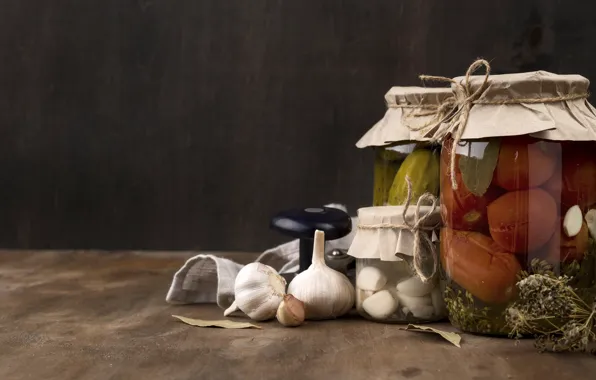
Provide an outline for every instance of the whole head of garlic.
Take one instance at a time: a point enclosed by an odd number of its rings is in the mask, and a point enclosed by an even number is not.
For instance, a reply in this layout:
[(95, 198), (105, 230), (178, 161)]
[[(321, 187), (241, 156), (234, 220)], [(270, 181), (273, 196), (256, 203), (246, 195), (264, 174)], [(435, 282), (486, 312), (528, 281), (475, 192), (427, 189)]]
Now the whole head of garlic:
[(233, 304), (224, 312), (224, 317), (239, 309), (250, 318), (256, 321), (262, 321), (274, 318), (276, 314), (277, 310), (285, 295), (286, 283), (285, 279), (279, 275), (275, 269), (267, 265), (260, 263), (250, 263), (243, 267), (237, 275), (234, 286), (235, 300)]
[(325, 262), (324, 257), (325, 240), (324, 239), (324, 232), (316, 230), (315, 233), (312, 262), (309, 268), (295, 277), (290, 283), (287, 292), (305, 303), (305, 318), (310, 320), (325, 319), (331, 319), (345, 314), (351, 310), (354, 304), (355, 299), (354, 288), (348, 278), (343, 274), (328, 267)]

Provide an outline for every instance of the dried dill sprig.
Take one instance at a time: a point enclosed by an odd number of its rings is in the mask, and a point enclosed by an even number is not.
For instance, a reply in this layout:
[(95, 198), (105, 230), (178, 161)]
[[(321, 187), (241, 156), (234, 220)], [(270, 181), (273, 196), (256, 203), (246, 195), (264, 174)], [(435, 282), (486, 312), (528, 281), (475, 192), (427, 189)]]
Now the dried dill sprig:
[(553, 266), (546, 261), (535, 258), (531, 260), (530, 265), (530, 270), (532, 274), (539, 274), (549, 276), (554, 276), (555, 274), (554, 273)]
[(511, 330), (510, 336), (518, 338), (531, 333), (537, 337), (535, 344), (540, 351), (567, 352), (588, 352), (590, 343), (596, 341), (595, 321), (596, 317), (596, 299), (592, 298), (589, 302), (584, 301), (576, 292), (570, 284), (571, 278), (565, 275), (558, 277), (548, 270), (545, 263), (540, 264), (533, 262), (531, 266), (533, 274), (524, 273), (517, 285), (519, 291), (518, 300), (507, 309), (505, 316), (507, 325)]
[(473, 296), (468, 292), (463, 293), (459, 289), (457, 292), (450, 287), (446, 287), (445, 292), (445, 300), (451, 322), (462, 330), (480, 333), (490, 333), (492, 328), (488, 314), (490, 310), (486, 307), (482, 308), (478, 308), (475, 306)]
[(518, 273), (517, 276), (518, 281), (528, 277), (531, 274), (541, 274), (551, 276), (555, 275), (553, 266), (546, 261), (535, 258), (531, 260), (528, 271), (523, 270)]

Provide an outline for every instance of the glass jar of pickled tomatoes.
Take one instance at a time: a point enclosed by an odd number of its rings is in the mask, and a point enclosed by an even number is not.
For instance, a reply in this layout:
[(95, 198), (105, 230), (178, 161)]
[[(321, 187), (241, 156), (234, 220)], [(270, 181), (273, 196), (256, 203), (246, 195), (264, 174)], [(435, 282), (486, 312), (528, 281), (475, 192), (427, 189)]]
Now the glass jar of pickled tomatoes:
[[(443, 227), (440, 234), (442, 268), (447, 279), (444, 296), (451, 323), (463, 331), (493, 335), (509, 335), (512, 327), (506, 323), (508, 308), (518, 300), (520, 279), (536, 273), (567, 277), (579, 296), (593, 297), (596, 285), (596, 110), (586, 101), (589, 80), (577, 75), (559, 75), (541, 72), (489, 76), (488, 85), (483, 76), (472, 76), (466, 84), (472, 93), (480, 88), (480, 95), (471, 106), (461, 141), (455, 142), (452, 135), (443, 141), (440, 166), (441, 176), (440, 196)], [(455, 86), (469, 79), (455, 78)]]

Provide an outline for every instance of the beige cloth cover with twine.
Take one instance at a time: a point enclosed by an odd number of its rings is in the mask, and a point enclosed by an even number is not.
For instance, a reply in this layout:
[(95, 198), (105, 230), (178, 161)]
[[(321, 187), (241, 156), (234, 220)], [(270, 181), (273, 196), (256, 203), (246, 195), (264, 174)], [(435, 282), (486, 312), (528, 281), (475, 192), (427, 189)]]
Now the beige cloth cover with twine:
[[(455, 160), (461, 140), (469, 140), (499, 137), (526, 135), (551, 141), (596, 141), (596, 111), (587, 100), (589, 83), (588, 79), (579, 75), (560, 75), (542, 71), (490, 76), (490, 63), (480, 58), (471, 64), (465, 76), (451, 78), (435, 76), (421, 75), (421, 80), (431, 80), (451, 83), (453, 96), (445, 100), (432, 119), (421, 126), (416, 120), (420, 118), (428, 119), (428, 112), (413, 113), (406, 124), (412, 131), (421, 133), (425, 138), (430, 138), (432, 142), (440, 143), (449, 137), (454, 137), (450, 165), (452, 188), (458, 188), (455, 178)], [(484, 66), (486, 70), (485, 75), (472, 75), (475, 71)], [(482, 152), (475, 152), (481, 157)]]
[[(403, 261), (396, 253), (413, 257), (414, 237), (413, 232), (405, 228), (358, 228), (348, 254), (356, 258), (366, 258), (379, 259), (383, 261)], [(404, 225), (404, 220), (402, 215), (405, 206), (378, 206), (359, 208), (358, 213), (359, 225), (365, 226), (398, 225)], [(426, 215), (431, 212), (423, 227), (432, 227), (441, 222), (440, 209), (436, 208), (433, 212), (431, 206), (420, 206), (421, 214)], [(415, 220), (414, 206), (407, 210), (406, 219), (413, 224)], [(437, 242), (437, 235), (432, 231), (432, 240)]]
[[(596, 141), (596, 111), (586, 99), (590, 81), (581, 75), (560, 75), (542, 71), (515, 74), (491, 75), (484, 89), (477, 99), (473, 101), (465, 128), (461, 137), (462, 140), (521, 135), (529, 135), (538, 138), (547, 140)], [(482, 87), (486, 76), (470, 76), (470, 88), (472, 92)], [(466, 76), (454, 78), (453, 90), (457, 91), (458, 85), (465, 84)], [(540, 100), (549, 98), (553, 101), (540, 102)], [(536, 99), (537, 103), (530, 103), (530, 99)], [(562, 100), (553, 100), (564, 96)]]
[[(412, 123), (424, 125), (430, 122), (440, 106), (445, 100), (452, 96), (452, 92), (450, 88), (435, 88), (413, 87), (392, 87), (385, 95), (385, 101), (387, 110), (383, 118), (374, 125), (371, 129), (366, 132), (356, 144), (357, 148), (362, 148), (376, 146), (383, 146), (393, 143), (401, 143), (417, 141), (426, 141), (431, 140), (422, 136), (420, 132), (410, 129), (406, 123), (407, 119)], [(414, 112), (417, 116), (415, 121), (408, 117)]]
[[(433, 280), (438, 272), (439, 264), (438, 248), (436, 243), (438, 239), (435, 231), (441, 224), (440, 208), (438, 206), (438, 198), (428, 192), (419, 197), (415, 205), (411, 205), (412, 197), (412, 186), (410, 178), (406, 176), (408, 192), (406, 203), (402, 206), (379, 206), (359, 209), (357, 231), (348, 254), (356, 258), (368, 258), (379, 259), (383, 261), (399, 261), (406, 260), (421, 280), (426, 283)], [(426, 206), (422, 204), (427, 201), (432, 201), (432, 206)]]

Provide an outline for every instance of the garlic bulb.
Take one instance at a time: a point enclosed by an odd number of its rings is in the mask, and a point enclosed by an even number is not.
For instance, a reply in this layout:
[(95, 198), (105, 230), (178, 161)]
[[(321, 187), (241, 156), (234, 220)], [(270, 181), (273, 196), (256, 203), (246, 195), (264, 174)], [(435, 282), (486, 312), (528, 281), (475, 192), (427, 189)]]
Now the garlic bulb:
[(354, 304), (354, 288), (347, 277), (341, 273), (330, 268), (326, 264), (324, 258), (325, 233), (316, 229), (315, 233), (312, 263), (309, 268), (295, 277), (290, 283), (288, 288), (288, 292), (305, 303), (305, 318), (310, 320), (331, 319), (345, 314), (351, 310)]
[(284, 278), (279, 275), (275, 269), (267, 265), (260, 263), (251, 263), (244, 266), (239, 272), (234, 283), (235, 301), (224, 313), (225, 317), (239, 309), (243, 312), (250, 318), (256, 321), (262, 321), (274, 318), (278, 308), (285, 294), (286, 282)]

